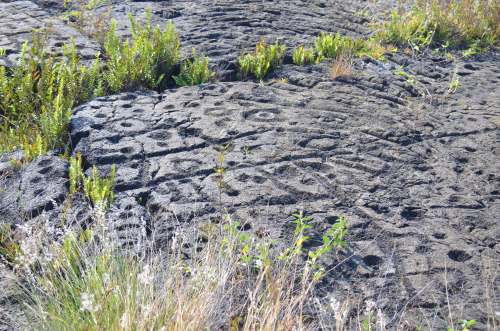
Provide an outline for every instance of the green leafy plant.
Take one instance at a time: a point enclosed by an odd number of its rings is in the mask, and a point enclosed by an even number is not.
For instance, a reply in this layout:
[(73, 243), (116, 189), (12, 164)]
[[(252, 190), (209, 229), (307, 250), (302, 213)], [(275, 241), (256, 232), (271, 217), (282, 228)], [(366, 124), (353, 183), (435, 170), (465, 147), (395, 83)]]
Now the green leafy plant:
[(492, 45), (498, 45), (500, 34), (500, 5), (498, 1), (490, 0), (483, 1), (475, 0), (442, 1), (434, 0), (416, 0), (411, 10), (407, 10), (404, 6), (393, 8), (389, 20), (374, 23), (375, 32), (375, 38), (381, 41), (409, 47), (416, 52), (421, 52), (431, 47), (440, 47), (444, 45), (455, 47), (466, 47), (470, 49), (473, 44), (475, 48), (488, 47)]
[[(470, 327), (477, 323), (477, 321), (475, 320), (470, 320), (462, 319), (464, 320), (460, 320), (459, 322), (461, 326), (461, 331), (470, 331), (469, 327)], [(448, 331), (454, 331), (454, 329), (453, 328), (449, 328)]]
[[(309, 251), (307, 255), (309, 259), (305, 262), (312, 267), (315, 271), (313, 274), (313, 280), (315, 281), (320, 279), (325, 273), (325, 269), (319, 266), (317, 262), (320, 257), (326, 253), (331, 252), (332, 247), (339, 246), (349, 247), (342, 239), (344, 235), (348, 232), (348, 224), (342, 216), (332, 226), (331, 230), (327, 231), (323, 237), (322, 236), (323, 245), (314, 251)], [(296, 224), (294, 245), (284, 251), (278, 256), (278, 260), (283, 259), (290, 258), (291, 256), (303, 254), (303, 244), (311, 237), (303, 235), (306, 229), (310, 229), (313, 227), (305, 222), (312, 220), (312, 217), (304, 217), (303, 211), (301, 211), (297, 214), (291, 214), (297, 219), (291, 222)]]
[(132, 33), (132, 40), (127, 40), (123, 43), (116, 35), (116, 21), (113, 21), (104, 45), (107, 70), (105, 76), (110, 94), (129, 90), (150, 88), (155, 89), (163, 89), (166, 85), (165, 75), (171, 74), (180, 57), (180, 47), (179, 36), (170, 20), (164, 30), (158, 26), (153, 30), (151, 26), (151, 13), (147, 10), (147, 20), (144, 26), (141, 25), (129, 15)]
[(262, 79), (270, 72), (281, 66), (283, 59), (283, 55), (285, 51), (285, 45), (280, 46), (277, 40), (274, 45), (267, 45), (264, 39), (260, 39), (262, 40), (257, 44), (254, 52), (249, 54), (242, 54), (238, 61), (240, 73), (240, 77), (244, 78), (251, 74), (255, 76), (258, 79)]
[(215, 73), (209, 70), (209, 58), (203, 55), (197, 56), (195, 48), (193, 46), (192, 51), (192, 60), (188, 58), (188, 54), (186, 54), (186, 59), (181, 62), (180, 74), (177, 76), (173, 76), (174, 79), (177, 85), (182, 86), (193, 85), (197, 85), (205, 83), (209, 81), (211, 77), (213, 77)]
[(317, 62), (320, 62), (327, 58), (335, 58), (342, 54), (346, 53), (355, 54), (360, 50), (361, 50), (364, 44), (364, 39), (354, 40), (348, 37), (341, 37), (340, 33), (334, 34), (328, 34), (328, 35), (323, 32), (315, 41), (315, 50), (317, 54)]
[(312, 64), (316, 64), (316, 53), (314, 47), (306, 48), (302, 45), (299, 47), (294, 48), (293, 56), (292, 57), (294, 64), (299, 65)]
[(448, 89), (445, 93), (445, 95), (448, 95), (456, 93), (460, 88), (461, 85), (459, 80), (459, 76), (456, 74), (454, 74), (451, 82)]
[(95, 165), (93, 166), (92, 173), (92, 178), (84, 175), (82, 167), (82, 159), (79, 153), (76, 158), (70, 157), (70, 165), (69, 172), (70, 176), (69, 180), (70, 184), (70, 193), (75, 193), (80, 190), (87, 196), (93, 207), (94, 207), (100, 210), (107, 210), (110, 204), (113, 202), (114, 198), (113, 188), (116, 171), (116, 165), (113, 165), (111, 169), (111, 173), (109, 178), (100, 178), (99, 173)]
[(432, 96), (428, 89), (426, 88), (424, 84), (423, 84), (415, 78), (415, 76), (408, 73), (404, 71), (402, 65), (395, 73), (395, 74), (403, 76), (407, 78), (407, 82), (415, 89), (422, 98), (432, 98)]

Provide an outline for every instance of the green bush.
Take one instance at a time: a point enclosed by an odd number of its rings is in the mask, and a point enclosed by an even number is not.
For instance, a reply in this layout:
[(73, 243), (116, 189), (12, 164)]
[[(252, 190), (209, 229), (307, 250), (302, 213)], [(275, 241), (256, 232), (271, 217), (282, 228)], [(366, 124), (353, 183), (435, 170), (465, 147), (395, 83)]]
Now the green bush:
[(150, 12), (145, 26), (140, 25), (130, 17), (132, 28), (132, 42), (128, 40), (123, 43), (116, 35), (116, 26), (114, 22), (106, 38), (104, 46), (105, 53), (101, 57), (100, 53), (89, 67), (81, 65), (74, 44), (62, 47), (63, 56), (56, 56), (46, 53), (46, 40), (50, 34), (49, 30), (34, 31), (31, 44), (25, 43), (18, 64), (9, 70), (0, 65), (0, 153), (15, 150), (22, 150), (26, 152), (24, 158), (26, 162), (54, 148), (66, 148), (71, 111), (73, 107), (92, 98), (134, 89), (163, 89), (174, 69), (178, 64), (180, 51), (179, 35), (170, 21), (164, 30), (158, 27), (153, 30), (150, 24)]
[(116, 22), (112, 22), (110, 31), (104, 45), (107, 70), (105, 73), (105, 77), (108, 87), (110, 93), (117, 93), (123, 91), (142, 89), (163, 89), (166, 85), (166, 81), (165, 77), (171, 75), (173, 69), (179, 60), (180, 54), (180, 47), (179, 36), (170, 20), (164, 30), (157, 26), (153, 31), (151, 28), (151, 16), (148, 10), (146, 24), (142, 26), (129, 14), (132, 32), (132, 41), (128, 40), (122, 42), (116, 35)]
[(315, 50), (317, 54), (317, 62), (321, 62), (326, 58), (335, 58), (344, 53), (355, 54), (360, 50), (361, 50), (364, 44), (364, 39), (354, 40), (348, 37), (341, 37), (340, 33), (327, 35), (323, 32), (320, 37), (315, 40)]
[(181, 62), (180, 74), (177, 76), (173, 76), (174, 79), (177, 85), (181, 86), (196, 85), (202, 84), (208, 82), (215, 73), (209, 70), (209, 58), (203, 55), (197, 56), (194, 46), (192, 49), (192, 60), (188, 58), (188, 54), (186, 54), (186, 59)]
[(293, 55), (292, 57), (294, 64), (299, 65), (312, 64), (316, 64), (316, 53), (314, 49), (314, 47), (309, 48), (305, 48), (303, 44), (299, 47), (294, 49)]
[(252, 74), (258, 79), (264, 78), (268, 73), (281, 66), (283, 59), (283, 55), (285, 51), (285, 45), (280, 46), (277, 40), (274, 45), (267, 45), (264, 39), (260, 39), (262, 40), (257, 44), (254, 52), (249, 54), (243, 54), (238, 60), (240, 72), (240, 76), (244, 78)]

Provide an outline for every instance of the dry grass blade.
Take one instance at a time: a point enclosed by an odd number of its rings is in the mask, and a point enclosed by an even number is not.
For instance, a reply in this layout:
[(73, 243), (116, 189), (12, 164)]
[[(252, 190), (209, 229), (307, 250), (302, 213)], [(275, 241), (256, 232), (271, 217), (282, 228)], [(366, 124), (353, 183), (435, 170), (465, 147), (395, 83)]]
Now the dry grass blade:
[(343, 77), (349, 77), (354, 75), (353, 62), (353, 57), (351, 53), (347, 52), (346, 53), (342, 53), (337, 56), (334, 61), (332, 67), (332, 75), (333, 79), (337, 79)]

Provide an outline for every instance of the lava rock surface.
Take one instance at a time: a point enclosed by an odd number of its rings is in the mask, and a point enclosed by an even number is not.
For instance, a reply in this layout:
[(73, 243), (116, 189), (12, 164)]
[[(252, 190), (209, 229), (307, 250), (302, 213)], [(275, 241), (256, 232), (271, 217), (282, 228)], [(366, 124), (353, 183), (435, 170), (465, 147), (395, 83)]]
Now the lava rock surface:
[[(493, 311), (500, 311), (497, 299), (488, 307), (486, 295), (497, 292), (500, 250), (499, 163), (500, 54), (496, 53), (455, 61), (437, 56), (418, 57), (401, 54), (389, 55), (387, 63), (365, 58), (355, 60), (353, 76), (332, 80), (330, 63), (299, 67), (287, 63), (264, 82), (235, 81), (235, 63), (241, 51), (249, 51), (263, 37), (272, 42), (277, 38), (290, 47), (311, 43), (321, 31), (360, 36), (369, 34), (364, 19), (352, 12), (359, 4), (329, 1), (192, 1), (120, 2), (113, 5), (121, 36), (128, 36), (126, 12), (140, 18), (150, 6), (154, 22), (164, 24), (171, 19), (181, 34), (184, 46), (195, 46), (216, 64), (221, 82), (171, 89), (164, 92), (136, 91), (96, 99), (73, 109), (71, 136), (73, 155), (82, 154), (88, 174), (93, 164), (105, 175), (116, 163), (115, 202), (109, 210), (110, 225), (123, 236), (124, 244), (135, 244), (127, 233), (138, 231), (145, 221), (154, 232), (158, 245), (162, 246), (177, 228), (193, 229), (218, 217), (222, 208), (245, 224), (245, 231), (281, 239), (294, 232), (291, 214), (302, 210), (313, 219), (315, 240), (341, 215), (346, 216), (351, 228), (345, 239), (351, 247), (341, 252), (342, 262), (334, 258), (323, 263), (332, 270), (319, 286), (319, 295), (358, 302), (362, 310), (369, 300), (386, 313), (391, 326), (396, 327), (413, 307), (423, 313), (436, 329), (442, 329), (448, 313), (447, 303), (458, 317), (477, 320), (480, 329)], [(7, 224), (47, 220), (47, 215), (56, 218), (67, 195), (67, 162), (54, 154), (40, 157), (19, 173), (9, 161), (12, 155), (0, 157), (0, 215)], [(13, 59), (26, 35), (6, 32), (13, 21), (5, 13), (17, 13), (24, 32), (64, 10), (55, 0), (41, 8), (30, 1), (0, 2), (0, 37), (11, 50), (7, 59)], [(215, 180), (220, 146), (226, 146), (224, 188), (220, 191)], [(405, 77), (395, 73), (401, 66), (428, 90), (425, 99)], [(73, 207), (74, 219), (89, 219), (83, 199)], [(91, 40), (77, 41), (81, 53), (97, 49)], [(455, 94), (446, 93), (456, 74), (462, 86)], [(70, 36), (71, 27), (62, 24), (60, 35)], [(493, 287), (486, 293), (484, 284), (487, 279)], [(312, 239), (311, 249), (319, 242)]]

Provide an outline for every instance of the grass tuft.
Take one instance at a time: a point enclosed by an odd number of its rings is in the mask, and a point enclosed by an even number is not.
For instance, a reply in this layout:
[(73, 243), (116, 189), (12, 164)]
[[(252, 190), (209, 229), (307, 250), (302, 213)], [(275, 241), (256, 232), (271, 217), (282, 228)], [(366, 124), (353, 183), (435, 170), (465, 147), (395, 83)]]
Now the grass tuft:
[(341, 218), (323, 237), (323, 245), (312, 252), (304, 252), (304, 243), (310, 238), (304, 234), (312, 227), (305, 222), (311, 219), (295, 213), (295, 234), (290, 245), (279, 254), (272, 253), (270, 248), (276, 241), (242, 232), (240, 224), (227, 215), (221, 224), (199, 248), (188, 252), (190, 258), (186, 259), (183, 249), (187, 243), (182, 233), (176, 232), (168, 247), (164, 247), (162, 251), (148, 247), (144, 256), (121, 248), (114, 235), (105, 227), (106, 217), (96, 217), (93, 229), (75, 231), (64, 229), (62, 237), (55, 242), (52, 235), (42, 230), (31, 236), (32, 230), (27, 229), (16, 258), (18, 300), (22, 302), (26, 317), (26, 326), (40, 330), (190, 330), (213, 329), (244, 330), (308, 330), (320, 323), (306, 314), (314, 286), (326, 271), (318, 265), (318, 259), (338, 246), (347, 246), (342, 237), (347, 233), (347, 223)]
[(424, 0), (416, 0), (411, 10), (407, 10), (403, 5), (392, 10), (389, 19), (375, 24), (376, 34), (376, 39), (385, 42), (408, 47), (416, 51), (423, 51), (430, 47), (445, 47), (486, 48), (499, 45), (500, 29), (500, 3), (495, 0), (456, 0), (452, 1)]

